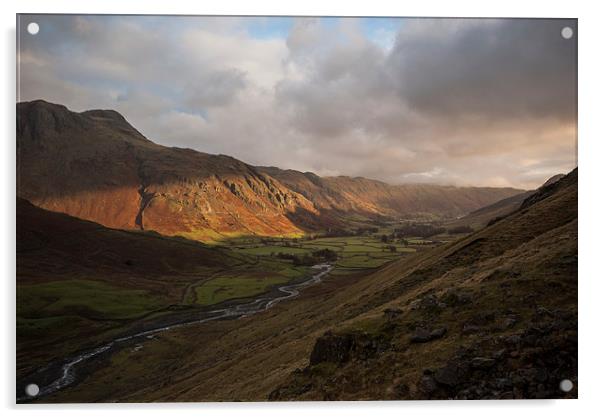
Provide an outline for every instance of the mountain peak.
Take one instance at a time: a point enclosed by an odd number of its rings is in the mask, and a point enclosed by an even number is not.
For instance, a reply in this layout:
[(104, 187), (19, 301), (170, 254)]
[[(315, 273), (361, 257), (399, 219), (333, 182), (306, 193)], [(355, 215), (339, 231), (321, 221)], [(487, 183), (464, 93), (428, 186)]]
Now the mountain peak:
[(144, 136), (127, 121), (125, 117), (115, 110), (100, 109), (77, 112), (72, 111), (65, 106), (40, 99), (32, 101), (17, 103), (17, 138), (40, 140), (44, 139), (62, 137), (64, 133), (84, 130), (87, 132), (98, 131), (101, 127), (119, 131), (125, 135), (124, 139), (132, 139), (148, 141)]
[(57, 136), (66, 131), (74, 129), (91, 128), (86, 118), (77, 113), (69, 111), (65, 106), (48, 102), (43, 100), (36, 100), (34, 101), (17, 103), (17, 138), (29, 138), (35, 141)]

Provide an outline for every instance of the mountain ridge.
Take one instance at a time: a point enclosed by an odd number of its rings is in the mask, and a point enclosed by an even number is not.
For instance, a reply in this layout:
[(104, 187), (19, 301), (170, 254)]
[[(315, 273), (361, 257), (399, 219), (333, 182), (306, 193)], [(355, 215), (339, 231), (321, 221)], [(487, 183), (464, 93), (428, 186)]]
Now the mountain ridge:
[(472, 228), (479, 229), (483, 227), (491, 222), (495, 222), (512, 213), (520, 209), (524, 202), (536, 194), (549, 187), (551, 187), (566, 176), (565, 174), (556, 174), (544, 182), (541, 186), (534, 190), (530, 190), (501, 200), (489, 205), (480, 208), (472, 212), (461, 218), (448, 223), (448, 227), (468, 226)]
[(147, 139), (120, 114), (112, 110), (91, 110), (79, 113), (70, 111), (64, 106), (41, 101), (17, 103), (17, 195), (43, 208), (99, 223), (112, 228), (153, 230), (166, 235), (179, 235), (203, 241), (214, 241), (242, 235), (276, 236), (299, 236), (309, 232), (346, 227), (348, 216), (377, 217), (403, 217), (425, 212), (444, 217), (456, 217), (522, 191), (509, 188), (471, 188), (412, 184), (392, 186), (377, 180), (346, 177), (320, 177), (314, 174), (268, 167), (255, 167), (227, 155), (214, 155), (188, 149), (162, 146)]

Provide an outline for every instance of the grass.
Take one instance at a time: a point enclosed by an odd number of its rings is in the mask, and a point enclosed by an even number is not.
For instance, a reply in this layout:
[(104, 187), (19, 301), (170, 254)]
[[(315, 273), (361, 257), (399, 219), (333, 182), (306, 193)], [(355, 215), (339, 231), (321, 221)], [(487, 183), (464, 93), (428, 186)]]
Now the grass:
[(300, 277), (304, 275), (305, 275), (309, 268), (305, 267), (294, 267), (291, 265), (286, 265), (285, 267), (280, 270), (278, 270), (278, 274), (279, 274), (292, 279)]
[[(257, 267), (267, 271), (277, 271), (283, 260), (276, 260), (271, 254), (283, 253), (299, 255), (325, 249), (329, 249), (336, 252), (339, 257), (332, 274), (341, 275), (354, 273), (362, 269), (375, 269), (390, 261), (397, 259), (407, 253), (415, 252), (416, 248), (404, 247), (401, 242), (383, 243), (380, 238), (380, 232), (373, 235), (330, 237), (320, 237), (309, 240), (300, 239), (292, 241), (284, 238), (273, 238), (266, 241), (257, 239), (232, 239), (227, 242), (232, 250), (237, 254), (257, 257)], [(388, 248), (389, 245), (395, 245), (397, 252), (391, 252)], [(412, 244), (424, 244), (424, 240), (413, 240)]]
[(88, 317), (97, 317), (105, 319), (116, 319), (137, 317), (147, 312), (160, 308), (163, 304), (159, 298), (143, 290), (126, 289), (110, 285), (99, 281), (85, 280), (61, 280), (43, 283), (23, 285), (18, 287), (17, 298), (18, 316), (24, 318), (31, 318), (61, 316), (76, 313), (81, 316)]
[(303, 244), (304, 248), (306, 248), (313, 251), (324, 249), (329, 249), (338, 252), (343, 250), (345, 246), (345, 243), (340, 243), (339, 245), (314, 243), (311, 243), (307, 244)]
[(346, 252), (370, 252), (381, 249), (381, 247), (374, 245), (346, 245), (343, 251)]
[(71, 328), (75, 324), (83, 321), (79, 316), (67, 315), (65, 316), (54, 316), (42, 318), (27, 318), (17, 317), (17, 337), (34, 337), (43, 333), (47, 333), (56, 329), (60, 329)]
[(259, 277), (229, 276), (218, 277), (210, 280), (195, 288), (196, 303), (199, 305), (210, 305), (231, 299), (249, 297), (257, 295), (265, 292), (272, 286), (285, 283), (289, 280), (287, 277), (272, 275), (273, 276)]
[(337, 267), (348, 268), (375, 268), (380, 266), (388, 262), (393, 260), (395, 258), (375, 258), (364, 256), (355, 256), (351, 257), (345, 258), (337, 262)]
[(240, 252), (248, 254), (259, 255), (263, 256), (280, 253), (293, 254), (302, 254), (309, 253), (310, 249), (294, 247), (290, 246), (275, 246), (267, 245), (269, 246), (247, 248), (236, 250)]

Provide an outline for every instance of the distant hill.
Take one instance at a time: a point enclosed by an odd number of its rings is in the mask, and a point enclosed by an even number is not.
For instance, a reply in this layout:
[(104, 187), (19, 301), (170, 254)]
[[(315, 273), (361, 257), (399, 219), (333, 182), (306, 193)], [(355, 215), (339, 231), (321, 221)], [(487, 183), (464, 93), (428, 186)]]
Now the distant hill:
[(17, 192), (19, 196), (43, 208), (99, 223), (112, 228), (153, 230), (165, 235), (182, 235), (196, 240), (210, 241), (238, 235), (290, 236), (312, 231), (344, 226), (348, 215), (401, 217), (421, 212), (447, 217), (461, 215), (523, 191), (507, 188), (464, 188), (429, 185), (409, 185), (393, 186), (374, 180), (347, 177), (321, 178), (314, 174), (274, 168), (254, 167), (228, 156), (207, 154), (189, 149), (163, 147), (148, 140), (118, 113), (111, 110), (94, 110), (76, 113), (63, 106), (39, 100), (17, 104)]
[(521, 194), (520, 190), (509, 188), (466, 187), (443, 186), (427, 184), (414, 184), (392, 185), (379, 181), (360, 177), (339, 176), (335, 177), (319, 177), (312, 173), (304, 173), (292, 170), (284, 170), (273, 167), (257, 167), (261, 171), (277, 179), (283, 184), (310, 200), (318, 209), (342, 212), (354, 212), (368, 214), (378, 214), (395, 217), (423, 213), (446, 217), (464, 214), (471, 208), (479, 208), (500, 198)]
[(475, 229), (481, 228), (485, 226), (490, 222), (498, 220), (519, 209), (523, 202), (539, 190), (555, 183), (565, 176), (562, 174), (557, 174), (549, 179), (541, 186), (537, 190), (527, 191), (504, 199), (476, 210), (459, 219), (450, 222), (446, 225), (451, 228), (459, 226), (469, 226)]

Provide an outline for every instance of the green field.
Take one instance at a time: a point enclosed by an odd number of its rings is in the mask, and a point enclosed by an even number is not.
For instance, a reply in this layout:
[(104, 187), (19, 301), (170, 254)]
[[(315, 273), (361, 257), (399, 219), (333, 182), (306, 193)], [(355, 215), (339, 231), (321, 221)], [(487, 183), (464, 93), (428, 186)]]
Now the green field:
[(113, 319), (132, 318), (161, 307), (163, 302), (157, 297), (144, 290), (134, 290), (113, 286), (99, 281), (85, 280), (62, 280), (43, 283), (18, 286), (17, 298), (18, 316), (24, 318), (35, 318), (42, 317), (46, 319), (54, 317), (60, 317), (75, 312), (85, 317), (95, 317), (105, 319)]
[[(328, 249), (337, 253), (333, 274), (340, 275), (375, 269), (402, 256), (406, 253), (416, 251), (417, 246), (425, 244), (424, 240), (407, 240), (408, 247), (400, 243), (382, 243), (379, 233), (371, 236), (322, 237), (311, 239), (240, 237), (222, 242), (216, 248), (225, 251), (234, 262), (226, 269), (207, 269), (198, 277), (190, 277), (187, 284), (183, 277), (176, 279), (182, 293), (179, 300), (174, 296), (138, 289), (125, 285), (116, 286), (102, 281), (91, 279), (53, 280), (41, 283), (19, 285), (18, 294), (19, 317), (22, 330), (26, 333), (31, 329), (50, 326), (72, 316), (94, 319), (112, 320), (119, 319), (133, 319), (178, 303), (190, 305), (210, 305), (236, 298), (252, 297), (267, 292), (273, 287), (309, 275), (310, 266), (295, 264), (292, 260), (279, 258), (278, 253), (303, 257), (319, 250)], [(395, 245), (395, 251), (390, 250), (389, 245)], [(176, 266), (170, 266), (175, 272)]]
[(210, 305), (231, 299), (242, 298), (254, 296), (265, 292), (272, 286), (285, 283), (289, 280), (285, 277), (279, 276), (270, 276), (263, 278), (256, 278), (240, 276), (223, 276), (210, 280), (195, 288), (196, 304), (201, 305)]
[[(397, 240), (385, 243), (381, 241), (381, 234), (390, 233), (394, 227), (387, 227), (372, 235), (333, 237), (322, 237), (311, 239), (296, 239), (292, 240), (280, 238), (276, 239), (238, 239), (232, 242), (230, 248), (240, 254), (257, 256), (259, 263), (274, 262), (278, 263), (283, 261), (274, 256), (280, 253), (301, 256), (317, 251), (326, 249), (336, 252), (337, 257), (332, 274), (337, 275), (343, 275), (357, 273), (364, 270), (372, 270), (415, 251), (422, 246), (430, 243), (430, 241), (415, 239), (405, 241)], [(391, 251), (390, 246), (394, 246), (396, 251)]]
[(388, 258), (378, 258), (367, 256), (363, 256), (359, 255), (357, 256), (347, 257), (337, 261), (336, 267), (347, 268), (347, 269), (352, 268), (359, 269), (368, 268), (375, 268), (380, 266), (395, 259), (394, 257)]
[(277, 246), (268, 245), (264, 246), (252, 247), (238, 249), (238, 251), (245, 254), (260, 255), (268, 255), (280, 253), (297, 254), (302, 254), (310, 252), (310, 249), (304, 248), (300, 248), (292, 246)]
[[(118, 285), (106, 282), (95, 277), (88, 278), (82, 275), (67, 279), (58, 279), (35, 283), (23, 283), (18, 285), (18, 322), (21, 335), (31, 334), (41, 329), (64, 328), (64, 324), (98, 320), (109, 321), (133, 319), (147, 315), (160, 315), (166, 313), (169, 307), (180, 304), (184, 307), (212, 305), (232, 299), (254, 297), (267, 292), (275, 286), (306, 277), (310, 274), (310, 265), (299, 264), (295, 260), (277, 256), (283, 254), (302, 259), (318, 251), (327, 249), (335, 252), (337, 257), (332, 274), (338, 276), (373, 270), (431, 242), (417, 238), (387, 243), (381, 241), (381, 234), (388, 232), (391, 228), (385, 228), (371, 235), (335, 237), (321, 237), (310, 239), (296, 238), (237, 237), (221, 242), (213, 247), (218, 255), (232, 262), (218, 268), (200, 266), (195, 274), (180, 275), (158, 281), (156, 287), (137, 287), (130, 283), (120, 281)], [(178, 266), (176, 260), (163, 261), (167, 269), (177, 274)], [(391, 251), (390, 245), (395, 246), (395, 251)]]

